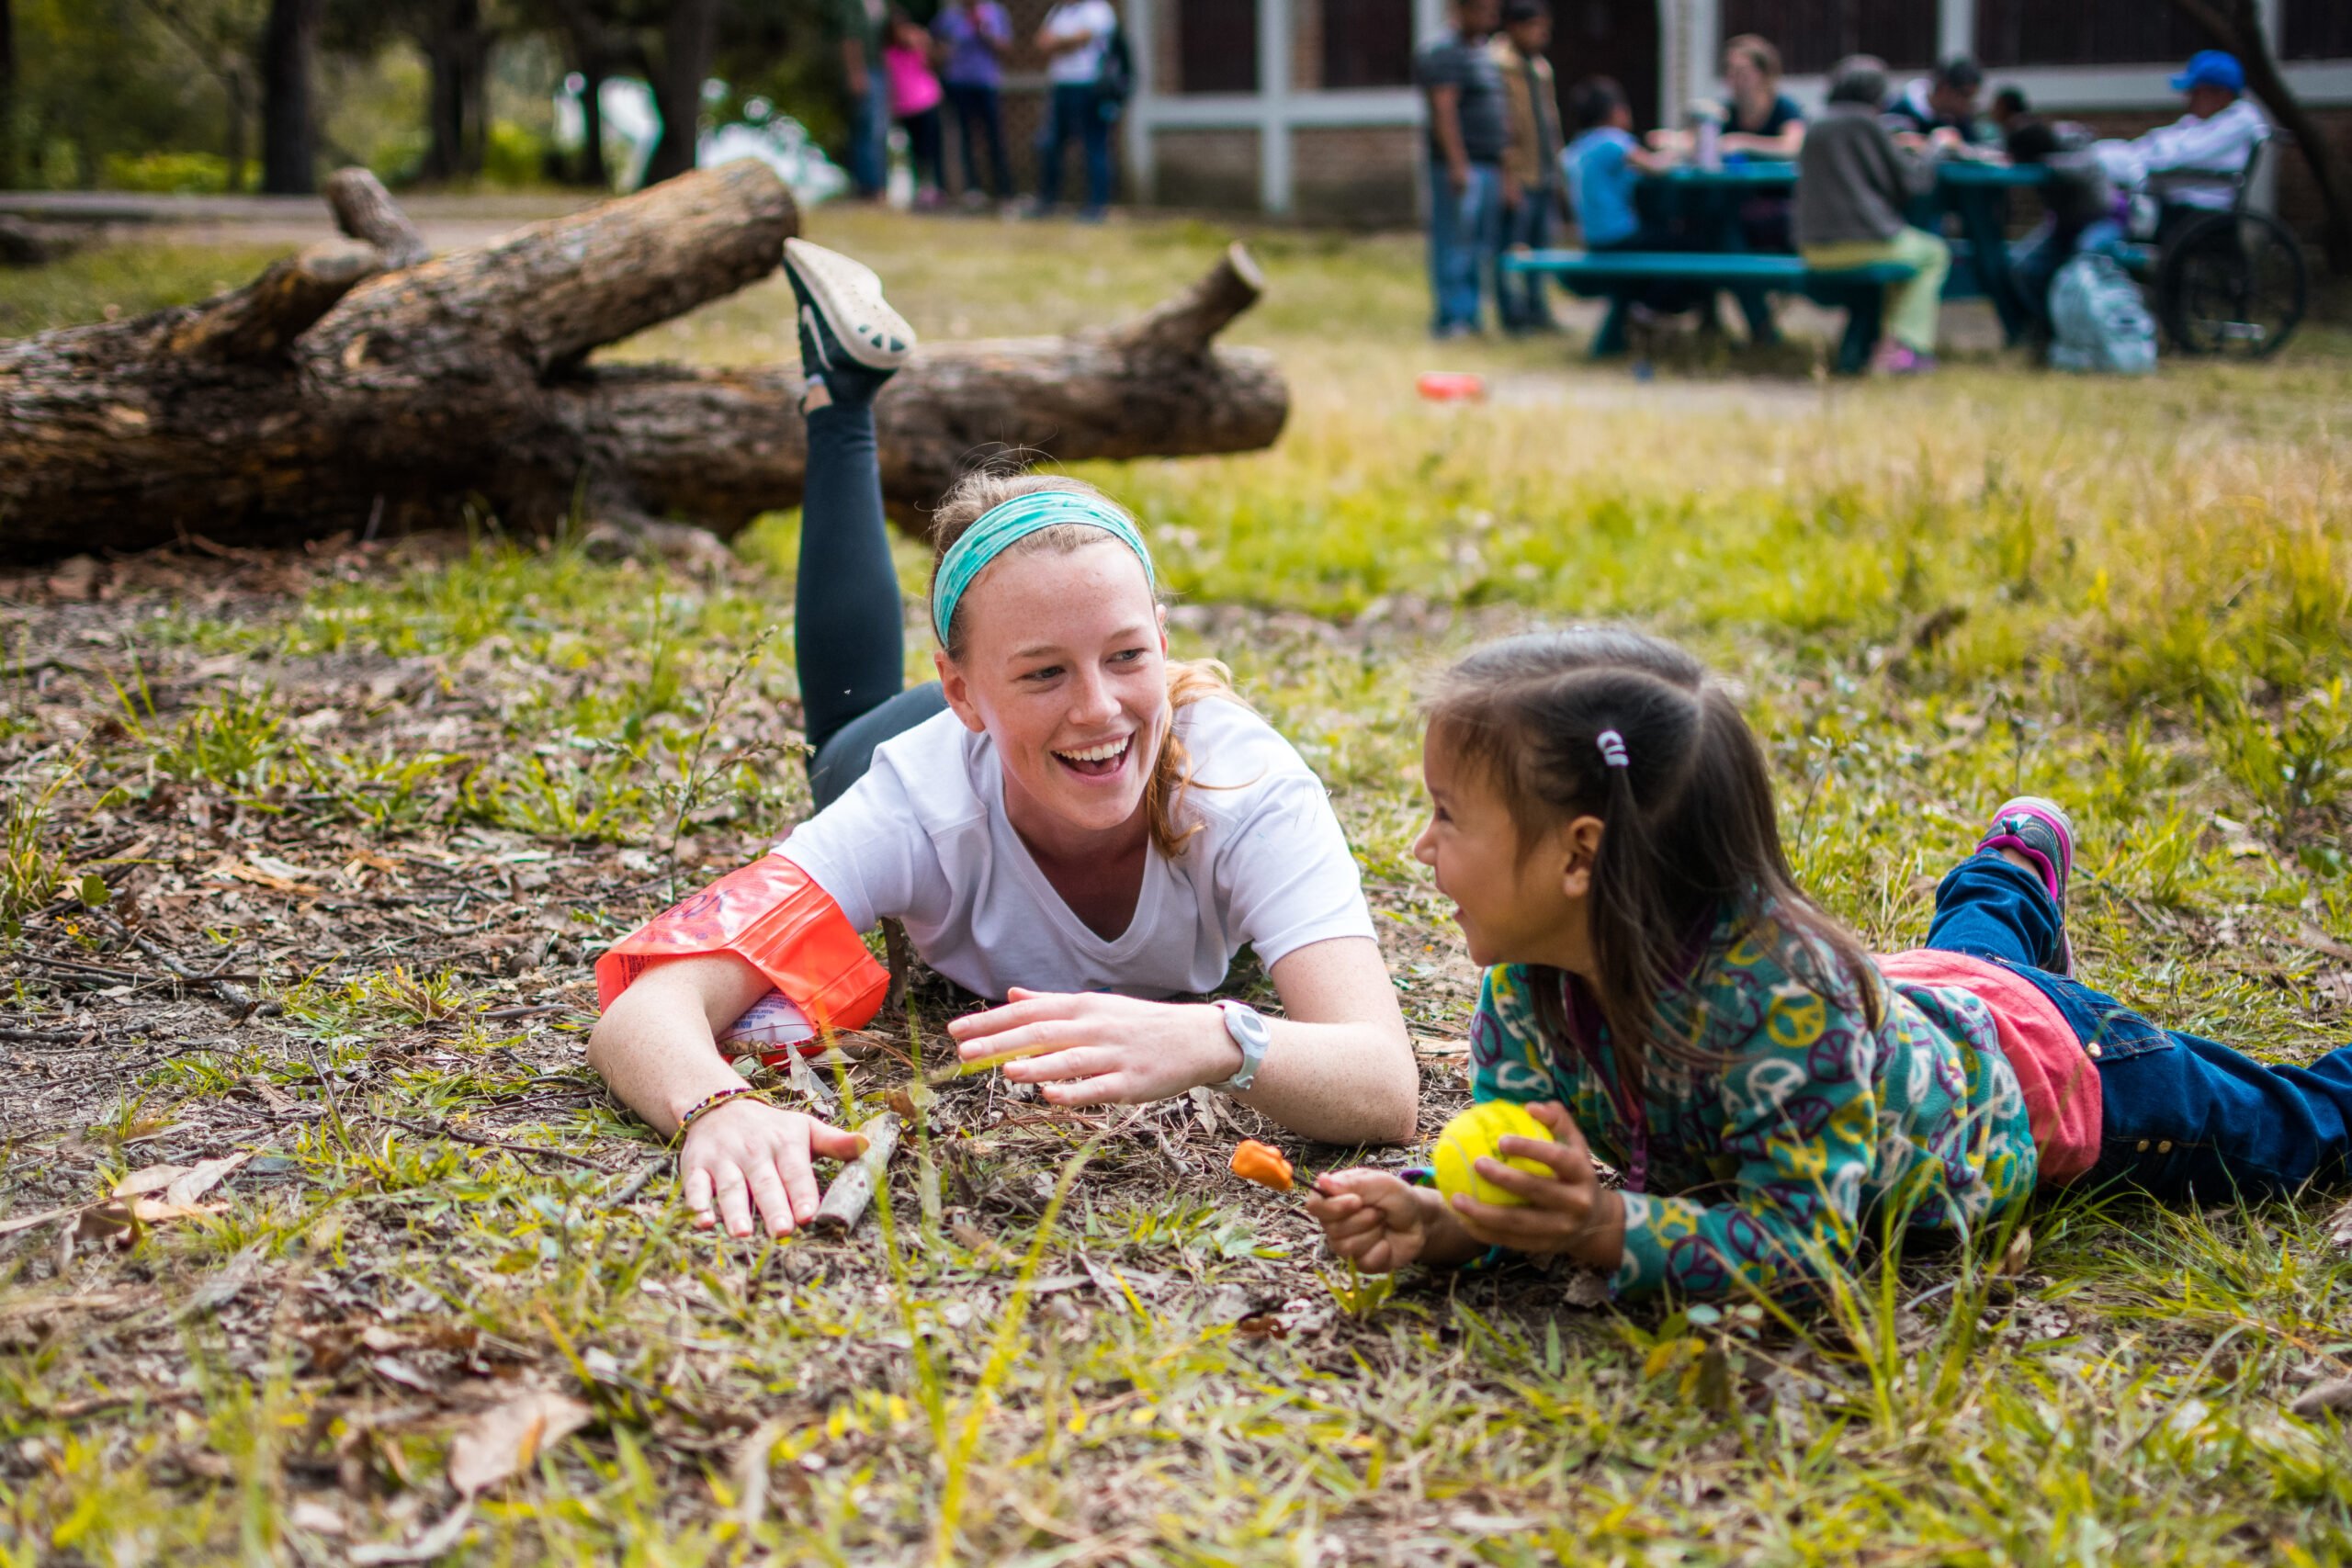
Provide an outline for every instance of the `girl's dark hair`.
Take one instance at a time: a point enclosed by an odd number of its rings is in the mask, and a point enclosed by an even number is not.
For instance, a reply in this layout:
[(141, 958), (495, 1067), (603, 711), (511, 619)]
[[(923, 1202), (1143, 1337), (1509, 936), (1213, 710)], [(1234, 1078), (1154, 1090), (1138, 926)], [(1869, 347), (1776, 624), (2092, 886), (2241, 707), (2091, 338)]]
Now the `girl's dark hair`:
[(1589, 130), (1606, 123), (1619, 107), (1628, 101), (1622, 86), (1612, 78), (1605, 75), (1584, 78), (1572, 89), (1570, 97), (1571, 114), (1577, 130)]
[[(1694, 657), (1668, 643), (1626, 630), (1578, 628), (1516, 637), (1476, 649), (1449, 672), (1429, 711), (1429, 739), (1496, 785), (1523, 841), (1572, 817), (1596, 816), (1604, 825), (1592, 873), (1589, 902), (1595, 965), (1592, 988), (1614, 1041), (1622, 1077), (1637, 1085), (1651, 1055), (1697, 1066), (1711, 1060), (1668, 1014), (1684, 987), (1694, 944), (1724, 915), (1775, 948), (1792, 974), (1823, 995), (1863, 1010), (1873, 1029), (1883, 1021), (1882, 987), (1860, 942), (1797, 887), (1782, 852), (1767, 761), (1728, 691)], [(1532, 990), (1555, 1039), (1565, 1035), (1562, 976), (1538, 971)], [(1610, 766), (1599, 738), (1608, 730), (1622, 738), (1624, 766)]]
[[(1187, 818), (1182, 808), (1184, 794), (1194, 785), (1189, 752), (1173, 728), (1176, 712), (1205, 697), (1242, 702), (1232, 689), (1229, 671), (1216, 660), (1170, 660), (1166, 661), (1170, 720), (1159, 737), (1152, 773), (1147, 783), (1145, 799), (1151, 839), (1165, 857), (1176, 860), (1202, 824)], [(1078, 493), (1126, 513), (1097, 488), (1075, 479), (999, 465), (973, 469), (952, 487), (932, 513), (933, 576), (954, 542), (987, 512), (1018, 496), (1045, 491)], [(1080, 525), (1060, 525), (1021, 537), (1004, 550), (1001, 558), (1043, 554), (1065, 554), (1113, 539), (1105, 531)], [(938, 634), (951, 660), (964, 656), (968, 593)]]

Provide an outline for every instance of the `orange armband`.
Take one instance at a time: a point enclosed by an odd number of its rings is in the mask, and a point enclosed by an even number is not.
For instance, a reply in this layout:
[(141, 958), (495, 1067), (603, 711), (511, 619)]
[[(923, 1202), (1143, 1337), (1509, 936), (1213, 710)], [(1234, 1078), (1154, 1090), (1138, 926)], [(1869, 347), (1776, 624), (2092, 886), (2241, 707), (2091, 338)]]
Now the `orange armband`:
[(772, 852), (690, 897), (609, 948), (595, 963), (600, 1010), (605, 1010), (649, 967), (666, 959), (708, 953), (730, 953), (755, 966), (820, 1029), (858, 1029), (874, 1018), (888, 991), (888, 976), (832, 898), (799, 865)]

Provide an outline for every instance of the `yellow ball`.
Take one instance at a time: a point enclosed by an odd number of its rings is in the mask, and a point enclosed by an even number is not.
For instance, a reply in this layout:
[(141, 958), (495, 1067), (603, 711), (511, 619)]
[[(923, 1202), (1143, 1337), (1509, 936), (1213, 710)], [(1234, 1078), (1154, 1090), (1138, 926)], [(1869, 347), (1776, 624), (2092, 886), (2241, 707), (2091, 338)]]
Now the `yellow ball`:
[[(1438, 1188), (1448, 1199), (1464, 1192), (1481, 1202), (1504, 1206), (1520, 1205), (1525, 1201), (1478, 1175), (1474, 1163), (1482, 1156), (1504, 1157), (1496, 1153), (1498, 1141), (1507, 1134), (1549, 1142), (1553, 1133), (1518, 1101), (1498, 1100), (1476, 1103), (1453, 1119), (1441, 1133), (1431, 1156)], [(1532, 1175), (1548, 1177), (1554, 1174), (1549, 1167), (1529, 1156), (1507, 1158), (1503, 1163)]]

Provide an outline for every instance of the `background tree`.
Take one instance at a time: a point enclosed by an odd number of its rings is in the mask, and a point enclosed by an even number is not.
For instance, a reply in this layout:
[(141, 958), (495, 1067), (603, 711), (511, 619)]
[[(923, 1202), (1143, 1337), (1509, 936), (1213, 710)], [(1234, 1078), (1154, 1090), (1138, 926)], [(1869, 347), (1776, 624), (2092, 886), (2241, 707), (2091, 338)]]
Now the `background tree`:
[(2219, 46), (2237, 56), (2245, 70), (2248, 87), (2294, 141), (2319, 189), (2324, 209), (2322, 243), (2329, 271), (2339, 276), (2352, 276), (2352, 186), (2323, 129), (2310, 116), (2285, 84), (2260, 18), (2257, 0), (2172, 0), (2178, 10), (2213, 37)]
[(260, 63), (263, 96), (263, 190), (274, 194), (309, 194), (315, 189), (316, 130), (313, 115), (313, 74), (324, 0), (273, 0), (263, 33)]
[(671, 0), (652, 76), (652, 86), (663, 130), (647, 167), (646, 183), (656, 183), (694, 168), (703, 102), (703, 84), (708, 79), (718, 43), (720, 0)]
[(222, 153), (227, 166), (226, 186), (232, 193), (244, 188), (249, 130), (257, 102), (256, 50), (265, 20), (266, 0), (141, 0), (144, 7), (192, 56), (220, 87), (223, 102)]
[(0, 0), (0, 188), (11, 187), (17, 184), (17, 134), (16, 56), (13, 0)]

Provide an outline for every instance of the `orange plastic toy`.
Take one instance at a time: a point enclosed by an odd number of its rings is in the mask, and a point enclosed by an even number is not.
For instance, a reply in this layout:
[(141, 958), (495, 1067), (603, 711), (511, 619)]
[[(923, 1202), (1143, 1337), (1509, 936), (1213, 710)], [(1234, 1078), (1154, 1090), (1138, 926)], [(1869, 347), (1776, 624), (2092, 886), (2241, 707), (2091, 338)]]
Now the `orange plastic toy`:
[(1288, 1191), (1294, 1189), (1293, 1166), (1277, 1149), (1256, 1140), (1243, 1140), (1235, 1151), (1229, 1163), (1232, 1173), (1244, 1179), (1279, 1191)]

